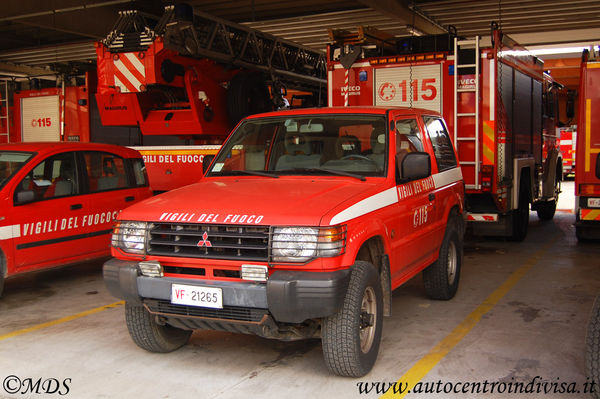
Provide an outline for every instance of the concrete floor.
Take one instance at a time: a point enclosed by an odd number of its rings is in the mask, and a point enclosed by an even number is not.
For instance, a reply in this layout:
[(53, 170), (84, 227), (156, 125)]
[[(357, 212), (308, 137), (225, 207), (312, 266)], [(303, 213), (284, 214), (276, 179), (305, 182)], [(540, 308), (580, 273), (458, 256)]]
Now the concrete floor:
[[(595, 295), (600, 293), (600, 244), (577, 244), (572, 223), (572, 182), (567, 182), (554, 221), (541, 223), (534, 211), (530, 215), (529, 235), (524, 243), (482, 239), (467, 241), (459, 293), (448, 303), (425, 299), (420, 276), (395, 291), (393, 298), (393, 317), (385, 319), (379, 358), (371, 373), (359, 380), (331, 376), (325, 369), (319, 340), (286, 343), (250, 336), (208, 331), (195, 332), (188, 345), (171, 354), (150, 354), (134, 345), (127, 332), (122, 306), (102, 308), (115, 302), (104, 287), (98, 262), (18, 277), (7, 282), (4, 296), (0, 301), (0, 381), (14, 387), (13, 375), (22, 380), (55, 379), (66, 384), (70, 391), (63, 397), (82, 398), (235, 398), (244, 397), (329, 398), (380, 397), (378, 393), (360, 394), (359, 383), (395, 382), (401, 379), (449, 387), (448, 383), (460, 384), (457, 390), (464, 389), (464, 383), (504, 383), (505, 393), (455, 394), (409, 394), (407, 398), (501, 398), (505, 397), (588, 398), (582, 392), (568, 395), (557, 393), (551, 388), (550, 394), (509, 394), (508, 383), (556, 383), (577, 384), (576, 389), (582, 391), (586, 381), (583, 369), (584, 343), (587, 319)], [(61, 397), (58, 392), (52, 395), (10, 395), (0, 385), (0, 398)], [(92, 314), (80, 314), (92, 309)]]

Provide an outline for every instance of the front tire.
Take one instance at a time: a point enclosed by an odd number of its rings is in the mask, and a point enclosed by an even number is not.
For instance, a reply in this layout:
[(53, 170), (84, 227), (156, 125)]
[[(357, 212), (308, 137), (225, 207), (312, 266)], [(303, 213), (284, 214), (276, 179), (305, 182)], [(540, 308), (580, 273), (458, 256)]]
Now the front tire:
[(463, 246), (458, 231), (457, 223), (450, 219), (441, 245), (438, 259), (423, 271), (423, 279), (425, 291), (429, 298), (439, 300), (448, 300), (454, 297), (458, 288), (462, 263)]
[(192, 332), (191, 330), (184, 330), (167, 325), (162, 325), (157, 323), (152, 315), (142, 306), (133, 305), (126, 301), (125, 308), (126, 323), (131, 337), (138, 346), (150, 352), (161, 353), (171, 352), (181, 347), (187, 343)]
[(362, 377), (372, 369), (377, 357), (381, 338), (383, 318), (383, 297), (379, 274), (372, 264), (362, 261), (357, 261), (352, 267), (349, 286), (341, 309), (335, 314), (324, 319), (322, 325), (322, 344), (325, 362), (331, 372), (341, 376), (354, 377)]
[(548, 201), (538, 205), (537, 213), (538, 217), (542, 220), (550, 220), (554, 217), (556, 209), (556, 200), (551, 200), (553, 201)]

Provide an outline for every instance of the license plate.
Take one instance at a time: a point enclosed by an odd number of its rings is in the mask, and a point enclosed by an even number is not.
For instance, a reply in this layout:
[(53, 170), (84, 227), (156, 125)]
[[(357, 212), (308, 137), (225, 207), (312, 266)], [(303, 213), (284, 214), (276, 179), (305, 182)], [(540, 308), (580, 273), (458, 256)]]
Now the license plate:
[(588, 205), (589, 207), (600, 208), (600, 198), (588, 198)]
[(171, 303), (176, 304), (202, 307), (217, 308), (223, 308), (222, 293), (222, 288), (192, 286), (191, 285), (172, 284)]

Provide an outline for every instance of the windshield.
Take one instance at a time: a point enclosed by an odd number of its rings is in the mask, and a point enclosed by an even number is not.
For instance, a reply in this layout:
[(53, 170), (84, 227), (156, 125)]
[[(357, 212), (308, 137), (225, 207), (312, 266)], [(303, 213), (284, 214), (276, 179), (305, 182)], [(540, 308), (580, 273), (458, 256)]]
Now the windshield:
[(30, 158), (34, 155), (34, 153), (26, 152), (0, 151), (0, 189), (4, 187), (4, 186), (19, 169), (25, 165)]
[(275, 177), (283, 175), (339, 175), (359, 177), (363, 180), (365, 176), (385, 176), (388, 137), (385, 117), (381, 115), (352, 115), (336, 114), (328, 115), (319, 114), (315, 115), (298, 115), (249, 120), (242, 123), (227, 142), (217, 156), (207, 176), (234, 175), (267, 175)]

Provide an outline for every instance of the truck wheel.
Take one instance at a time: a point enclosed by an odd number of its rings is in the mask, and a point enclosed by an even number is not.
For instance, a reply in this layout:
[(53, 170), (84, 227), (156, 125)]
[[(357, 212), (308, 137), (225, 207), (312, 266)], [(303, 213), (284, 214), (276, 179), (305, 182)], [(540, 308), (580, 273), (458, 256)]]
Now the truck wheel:
[(337, 375), (351, 377), (361, 377), (368, 373), (372, 368), (377, 358), (381, 336), (383, 319), (383, 298), (379, 275), (372, 264), (362, 261), (357, 261), (352, 267), (349, 286), (341, 309), (335, 314), (324, 319), (322, 325), (322, 344), (325, 362), (329, 370)]
[(519, 194), (519, 204), (517, 209), (512, 212), (512, 234), (510, 239), (514, 241), (523, 241), (527, 235), (529, 222), (529, 208), (528, 191), (526, 183), (524, 183), (524, 179), (521, 179)]
[(423, 279), (425, 291), (428, 297), (432, 299), (443, 300), (448, 300), (454, 297), (458, 289), (462, 259), (462, 241), (457, 230), (457, 224), (450, 218), (440, 250), (438, 259), (423, 271)]
[(3, 272), (0, 267), (0, 297), (2, 297), (4, 286), (4, 282), (5, 278), (4, 277)]
[(151, 314), (142, 306), (131, 305), (127, 301), (125, 308), (126, 323), (131, 337), (138, 346), (150, 352), (165, 353), (173, 351), (181, 347), (187, 343), (192, 332), (191, 330), (184, 330), (167, 325), (161, 325), (156, 322)]
[(556, 200), (551, 200), (553, 201), (549, 201), (539, 204), (537, 209), (537, 213), (538, 217), (542, 220), (551, 220), (553, 217), (555, 213), (556, 209)]
[[(597, 297), (588, 323), (588, 327), (586, 341), (585, 366), (587, 376), (589, 381), (595, 381), (597, 384), (600, 380), (600, 297)], [(600, 389), (596, 385), (596, 390), (591, 396), (596, 399), (600, 399)]]
[(272, 100), (271, 102), (269, 91), (262, 74), (255, 72), (242, 71), (237, 74), (231, 79), (226, 98), (227, 112), (230, 124), (234, 126), (243, 118), (249, 115), (268, 111), (272, 110)]

